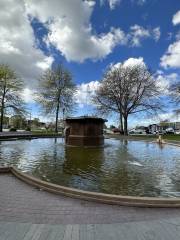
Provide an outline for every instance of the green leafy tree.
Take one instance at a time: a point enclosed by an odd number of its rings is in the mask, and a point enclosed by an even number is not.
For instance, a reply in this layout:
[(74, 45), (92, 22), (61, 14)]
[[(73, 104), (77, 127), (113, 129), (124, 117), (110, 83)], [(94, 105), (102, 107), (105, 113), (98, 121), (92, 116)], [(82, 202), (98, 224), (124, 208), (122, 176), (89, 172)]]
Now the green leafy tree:
[(72, 76), (70, 72), (69, 72), (62, 64), (57, 66), (57, 67), (53, 69), (49, 69), (43, 73), (41, 77), (39, 82), (39, 86), (37, 94), (37, 101), (40, 103), (45, 114), (55, 114), (55, 132), (58, 132), (58, 122), (60, 110), (64, 115), (64, 113), (68, 113), (73, 110), (74, 102), (74, 97), (73, 97), (76, 89), (74, 84), (72, 80)]
[(22, 92), (24, 86), (23, 81), (19, 78), (18, 78), (16, 74), (8, 65), (0, 64), (0, 114), (1, 112), (0, 121), (0, 132), (2, 132), (3, 128), (3, 121), (5, 112), (10, 113), (23, 114), (25, 109), (24, 102), (20, 93)]
[(25, 117), (21, 115), (15, 115), (11, 117), (10, 120), (11, 126), (17, 129), (25, 129), (27, 126), (27, 121)]

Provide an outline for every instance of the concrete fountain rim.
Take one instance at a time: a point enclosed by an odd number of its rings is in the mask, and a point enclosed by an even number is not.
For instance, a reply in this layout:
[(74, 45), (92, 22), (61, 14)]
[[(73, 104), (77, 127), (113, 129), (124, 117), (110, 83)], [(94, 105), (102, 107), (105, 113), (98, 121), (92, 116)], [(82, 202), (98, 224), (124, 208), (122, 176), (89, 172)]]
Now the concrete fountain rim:
[[(52, 193), (74, 198), (90, 201), (93, 201), (108, 204), (122, 205), (126, 206), (147, 207), (171, 207), (175, 208), (180, 207), (180, 197), (173, 197), (175, 198), (167, 197), (145, 197), (131, 196), (108, 194), (96, 192), (87, 191), (69, 187), (67, 187), (60, 185), (47, 182), (39, 179), (33, 176), (26, 173), (24, 173), (15, 167), (14, 166), (2, 167), (0, 165), (0, 174), (3, 173), (10, 173), (19, 179), (30, 185), (38, 188)], [(180, 147), (180, 145), (172, 143), (166, 141), (163, 145), (171, 145), (176, 147)], [(130, 141), (136, 140), (134, 141), (145, 141), (147, 140), (133, 139), (126, 139)], [(155, 143), (157, 142), (149, 140), (149, 143)], [(7, 138), (6, 141), (8, 141)]]
[(19, 179), (28, 184), (34, 187), (56, 194), (63, 195), (68, 197), (75, 198), (83, 200), (99, 202), (99, 203), (119, 205), (125, 206), (146, 207), (163, 208), (167, 207), (168, 208), (179, 208), (180, 206), (180, 197), (173, 198), (153, 197), (147, 197), (129, 196), (117, 195), (101, 193), (86, 191), (68, 187), (63, 186), (43, 181), (26, 173), (24, 173), (13, 166), (8, 166), (10, 167), (0, 167), (0, 174), (5, 173), (10, 173)]

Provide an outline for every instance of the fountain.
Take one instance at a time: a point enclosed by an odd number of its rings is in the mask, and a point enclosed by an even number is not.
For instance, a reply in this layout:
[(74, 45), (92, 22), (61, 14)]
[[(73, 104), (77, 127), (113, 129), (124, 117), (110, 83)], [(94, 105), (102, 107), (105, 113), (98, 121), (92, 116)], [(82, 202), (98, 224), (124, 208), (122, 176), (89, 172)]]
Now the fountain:
[(65, 135), (65, 139), (66, 145), (77, 146), (102, 146), (104, 143), (103, 128), (105, 120), (101, 118), (86, 116), (81, 117), (67, 118), (66, 117), (65, 123), (66, 121)]

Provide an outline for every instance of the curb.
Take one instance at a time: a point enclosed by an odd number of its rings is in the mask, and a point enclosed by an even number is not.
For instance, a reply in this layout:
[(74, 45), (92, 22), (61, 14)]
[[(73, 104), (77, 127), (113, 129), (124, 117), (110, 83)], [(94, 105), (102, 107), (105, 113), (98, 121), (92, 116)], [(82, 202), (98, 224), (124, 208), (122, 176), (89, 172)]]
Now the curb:
[(28, 174), (24, 173), (20, 171), (16, 168), (11, 166), (12, 167), (0, 167), (0, 174), (3, 173), (10, 173), (17, 177), (17, 178), (30, 185), (52, 193), (74, 198), (90, 201), (98, 202), (108, 204), (113, 204), (125, 206), (147, 207), (160, 208), (166, 208), (164, 207), (173, 208), (179, 208), (180, 206), (180, 197), (176, 198), (167, 198), (145, 197), (137, 197), (129, 196), (115, 195), (86, 191), (68, 187), (66, 187), (59, 185), (43, 181)]

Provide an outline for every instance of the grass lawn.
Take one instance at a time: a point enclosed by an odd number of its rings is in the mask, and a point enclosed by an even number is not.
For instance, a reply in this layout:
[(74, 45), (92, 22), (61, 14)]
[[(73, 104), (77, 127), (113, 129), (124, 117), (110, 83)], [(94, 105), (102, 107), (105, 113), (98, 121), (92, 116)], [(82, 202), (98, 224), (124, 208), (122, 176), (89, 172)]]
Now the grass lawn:
[[(162, 135), (162, 138), (167, 140), (171, 140), (180, 141), (180, 135), (170, 134), (165, 134), (167, 135)], [(148, 139), (147, 138), (157, 139), (158, 137), (158, 135), (129, 135), (132, 136), (144, 138)]]
[(169, 134), (171, 135), (164, 135), (163, 138), (169, 140), (173, 140), (180, 141), (180, 135), (175, 135), (171, 134), (173, 135)]
[(36, 130), (32, 130), (31, 133), (34, 135), (52, 135), (50, 136), (55, 135), (55, 136), (59, 135), (57, 136), (62, 136), (62, 133), (58, 132), (59, 133), (56, 133), (53, 131), (37, 130), (36, 132)]
[[(107, 138), (109, 135), (109, 137), (113, 136), (111, 137), (120, 138), (135, 139), (135, 138), (142, 139), (157, 139), (158, 137), (158, 135), (134, 135), (136, 134), (127, 136), (126, 137), (118, 134), (109, 134), (108, 136), (107, 134)], [(180, 141), (180, 135), (168, 134), (167, 135), (163, 135), (162, 138), (166, 140)]]

